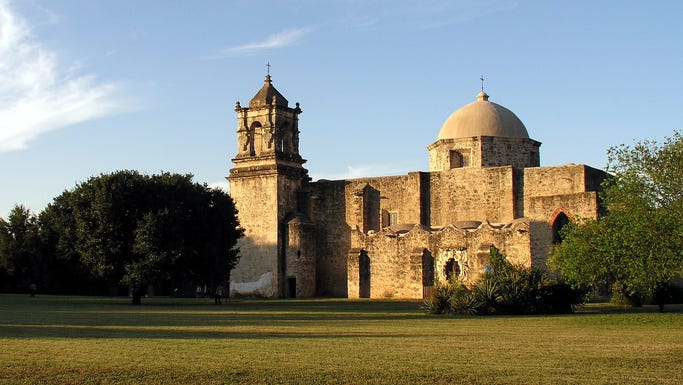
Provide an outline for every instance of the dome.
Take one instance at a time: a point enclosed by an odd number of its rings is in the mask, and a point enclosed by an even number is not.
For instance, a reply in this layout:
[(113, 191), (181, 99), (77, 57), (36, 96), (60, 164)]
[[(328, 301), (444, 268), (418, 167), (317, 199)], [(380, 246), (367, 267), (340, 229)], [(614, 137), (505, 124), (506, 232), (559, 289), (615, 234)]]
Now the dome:
[(440, 131), (437, 140), (465, 138), (479, 136), (489, 136), (519, 138), (529, 138), (528, 133), (524, 125), (521, 121), (513, 112), (502, 106), (488, 101), (488, 95), (482, 91), (477, 96), (477, 101), (471, 103), (463, 107), (452, 113), (443, 125)]

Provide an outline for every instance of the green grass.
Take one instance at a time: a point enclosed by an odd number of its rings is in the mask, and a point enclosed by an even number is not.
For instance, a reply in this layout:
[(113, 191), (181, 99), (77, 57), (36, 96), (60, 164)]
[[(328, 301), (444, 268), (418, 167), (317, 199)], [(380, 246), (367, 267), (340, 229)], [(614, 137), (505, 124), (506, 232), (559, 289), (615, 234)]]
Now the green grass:
[(124, 298), (42, 296), (38, 297), (0, 295), (0, 384), (429, 384), (683, 384), (683, 306), (668, 306), (669, 313), (658, 314), (653, 307), (631, 312), (595, 305), (582, 308), (578, 314), (558, 316), (476, 317), (431, 316), (421, 313), (419, 302), (326, 300), (234, 301), (216, 307), (207, 299), (144, 298), (142, 306), (134, 307)]

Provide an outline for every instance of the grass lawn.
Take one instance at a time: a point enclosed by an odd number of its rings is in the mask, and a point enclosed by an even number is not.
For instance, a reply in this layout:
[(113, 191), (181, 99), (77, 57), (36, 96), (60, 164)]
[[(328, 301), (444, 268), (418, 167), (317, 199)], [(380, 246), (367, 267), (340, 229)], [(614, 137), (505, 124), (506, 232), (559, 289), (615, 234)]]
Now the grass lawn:
[(141, 306), (130, 306), (127, 298), (0, 295), (0, 384), (393, 384), (683, 384), (683, 306), (667, 306), (668, 313), (659, 314), (654, 307), (630, 312), (594, 305), (581, 308), (577, 314), (557, 316), (477, 317), (430, 316), (422, 313), (418, 302), (325, 300), (232, 301), (216, 307), (209, 299), (146, 298)]

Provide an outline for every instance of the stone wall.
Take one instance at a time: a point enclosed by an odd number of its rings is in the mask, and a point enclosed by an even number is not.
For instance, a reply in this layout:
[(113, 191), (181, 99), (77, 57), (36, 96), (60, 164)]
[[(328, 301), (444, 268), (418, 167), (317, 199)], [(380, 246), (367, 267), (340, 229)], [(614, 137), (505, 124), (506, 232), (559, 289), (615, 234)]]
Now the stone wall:
[[(393, 235), (388, 229), (378, 232), (374, 233), (369, 236), (359, 234), (362, 238), (361, 243), (370, 261), (370, 288), (369, 292), (371, 298), (422, 298), (422, 264), (421, 253), (413, 252), (417, 249), (421, 251), (428, 242), (428, 232), (416, 231), (404, 236)], [(353, 273), (354, 278), (358, 276), (360, 249), (354, 249), (359, 251), (349, 254), (349, 277)], [(356, 281), (352, 285), (359, 288), (353, 292), (349, 291), (349, 296), (358, 297), (360, 292), (360, 284)]]
[(288, 222), (287, 246), (286, 255), (286, 271), (285, 275), (287, 290), (287, 297), (291, 298), (312, 297), (316, 295), (317, 242), (318, 242), (317, 232), (314, 225), (306, 220), (304, 217), (298, 216)]
[(533, 256), (532, 265), (537, 268), (544, 270), (548, 270), (547, 264), (547, 260), (552, 242), (553, 237), (552, 228), (546, 221), (531, 221), (529, 225), (531, 237), (530, 242), (530, 248)]
[(430, 172), (437, 172), (451, 169), (450, 152), (455, 151), (459, 152), (469, 159), (468, 164), (464, 167), (481, 167), (481, 147), (479, 137), (471, 137), (473, 138), (453, 139), (442, 139), (428, 146)]
[[(370, 265), (370, 285), (368, 291), (372, 297), (396, 297), (420, 298), (424, 290), (422, 251), (427, 250), (434, 259), (434, 270), (437, 277), (451, 258), (457, 261), (466, 282), (471, 278), (467, 271), (481, 273), (491, 245), (497, 246), (512, 262), (544, 267), (553, 236), (551, 220), (561, 211), (569, 216), (596, 217), (598, 210), (597, 193), (586, 189), (599, 184), (604, 173), (581, 165), (518, 169), (509, 166), (484, 168), (465, 167), (436, 173), (411, 173), (407, 175), (309, 183), (301, 190), (298, 179), (282, 176), (277, 179), (277, 199), (273, 200), (272, 181), (266, 177), (242, 178), (238, 187), (233, 187), (232, 194), (248, 195), (248, 199), (236, 199), (247, 235), (241, 243), (243, 258), (249, 260), (249, 270), (239, 265), (232, 275), (235, 280), (256, 280), (263, 272), (272, 271), (278, 292), (281, 296), (289, 292), (292, 279), (296, 280), (296, 296), (322, 295), (327, 296), (358, 297), (361, 293), (359, 252), (365, 252)], [(390, 213), (398, 223), (421, 224), (420, 229), (398, 236), (391, 236), (392, 229), (387, 229)], [(458, 223), (474, 220), (485, 223), (475, 230), (458, 228)], [(303, 222), (285, 225), (284, 219), (300, 215)], [(517, 219), (520, 204), (527, 219)], [(272, 230), (275, 223), (281, 223), (281, 234)], [(429, 226), (439, 226), (444, 228), (435, 232)]]
[(525, 204), (527, 216), (535, 220), (544, 221), (547, 223), (551, 223), (556, 215), (561, 212), (571, 218), (597, 218), (598, 212), (598, 199), (597, 192), (586, 192), (563, 195), (532, 197), (525, 198)]
[(233, 197), (238, 213), (238, 220), (245, 231), (244, 237), (239, 240), (237, 245), (240, 249), (240, 261), (231, 273), (231, 280), (238, 283), (251, 282), (257, 281), (264, 272), (272, 272), (275, 277), (278, 270), (278, 236), (277, 232), (278, 224), (277, 180), (278, 176), (274, 174), (269, 176), (263, 175), (252, 177), (246, 177), (230, 181), (231, 196)]
[(524, 198), (525, 216), (540, 221), (551, 221), (556, 213), (560, 211), (571, 217), (597, 218), (599, 210), (598, 192), (601, 183), (608, 175), (604, 172), (584, 165), (570, 164), (570, 165), (524, 169), (524, 181), (525, 193)]
[(231, 280), (236, 283), (255, 282), (265, 273), (272, 273), (273, 292), (277, 296), (286, 296), (286, 262), (285, 255), (287, 230), (286, 219), (295, 215), (298, 192), (301, 188), (302, 180), (306, 172), (304, 168), (283, 166), (276, 164), (268, 165), (262, 156), (251, 161), (236, 162), (240, 167), (233, 168), (229, 177), (231, 193), (238, 211), (238, 219), (245, 232), (244, 237), (237, 242), (240, 249), (240, 260), (231, 274)]
[(518, 169), (530, 167), (538, 167), (540, 164), (539, 148), (541, 143), (530, 139), (498, 137), (489, 137), (481, 137), (481, 154), (482, 152), (481, 166), (486, 167), (511, 166)]
[(599, 210), (598, 192), (600, 184), (607, 176), (604, 172), (582, 165), (540, 167), (539, 143), (533, 139), (484, 136), (439, 140), (428, 146), (430, 172), (413, 172), (406, 175), (335, 181), (310, 182), (299, 152), (299, 105), (289, 109), (287, 100), (275, 89), (267, 75), (263, 86), (246, 108), (236, 103), (237, 125), (237, 151), (229, 177), (231, 191), (245, 235), (239, 242), (241, 258), (231, 277), (235, 288), (282, 297), (306, 296), (422, 298), (445, 274), (454, 274), (464, 283), (472, 283), (489, 265), (490, 247), (495, 246), (513, 263), (544, 267), (550, 247), (560, 226), (572, 217), (597, 217)]
[[(388, 213), (396, 213), (397, 222), (392, 224), (403, 223), (419, 223), (421, 219), (421, 179), (419, 173), (411, 173), (407, 175), (347, 180), (346, 194), (348, 223), (351, 228), (358, 224), (361, 231), (364, 227), (360, 225), (363, 220), (356, 212), (363, 209), (359, 205), (370, 208), (372, 216), (377, 216), (369, 221), (378, 226), (369, 226), (366, 230), (378, 231), (382, 228), (389, 226), (388, 219)], [(365, 199), (377, 199), (377, 202), (362, 202), (353, 198), (359, 196), (358, 192), (368, 187), (378, 193), (374, 197), (370, 194), (366, 194)]]
[(431, 224), (441, 226), (465, 220), (477, 220), (504, 223), (511, 222), (514, 218), (513, 167), (480, 168), (468, 168), (454, 169), (438, 173), (431, 173), (430, 183), (431, 195), (430, 203), (431, 217)]
[(351, 247), (351, 229), (347, 221), (346, 187), (347, 181), (319, 181), (311, 183), (305, 188), (308, 199), (308, 216), (316, 227), (317, 234), (316, 243), (316, 295), (324, 296), (347, 297), (347, 258), (348, 252)]
[[(505, 226), (494, 226), (484, 222), (475, 228), (460, 228), (451, 225), (441, 229), (432, 229), (416, 224), (408, 231), (395, 232), (388, 228), (367, 235), (356, 231), (352, 236), (360, 246), (350, 250), (347, 256), (349, 287), (349, 298), (358, 298), (364, 292), (362, 278), (362, 258), (367, 257), (369, 261), (369, 278), (366, 282), (370, 287), (365, 293), (371, 298), (382, 298), (395, 297), (420, 299), (430, 287), (425, 286), (425, 277), (431, 277), (432, 283), (447, 280), (447, 271), (456, 272), (457, 279), (466, 284), (472, 283), (482, 274), (489, 263), (490, 247), (495, 246), (513, 263), (531, 266), (530, 232), (529, 223), (524, 221), (517, 221)], [(425, 258), (433, 258), (430, 264), (425, 264)], [(424, 271), (425, 266), (431, 266), (432, 271)]]
[(536, 167), (540, 165), (539, 147), (541, 143), (531, 139), (482, 136), (456, 139), (442, 139), (428, 146), (429, 154), (430, 171), (443, 171), (452, 169), (450, 151), (456, 151), (463, 154), (468, 160), (464, 168), (471, 167), (477, 168), (488, 167), (511, 166), (517, 168)]
[(541, 167), (525, 169), (524, 186), (525, 184), (525, 196), (530, 197), (560, 195), (564, 195), (586, 191), (586, 176), (585, 174), (586, 166), (577, 164), (569, 164), (567, 165), (559, 166)]

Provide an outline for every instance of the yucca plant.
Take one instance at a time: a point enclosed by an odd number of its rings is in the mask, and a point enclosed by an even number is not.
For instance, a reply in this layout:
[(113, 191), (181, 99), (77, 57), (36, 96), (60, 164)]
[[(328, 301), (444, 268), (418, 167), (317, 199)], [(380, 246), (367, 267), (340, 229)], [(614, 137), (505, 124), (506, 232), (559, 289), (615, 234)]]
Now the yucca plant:
[(495, 314), (499, 312), (500, 294), (498, 283), (490, 277), (482, 280), (475, 284), (472, 291), (476, 299), (477, 305), (478, 314)]
[(512, 264), (496, 249), (492, 248), (490, 261), (494, 271), (485, 273), (479, 280), (469, 287), (455, 281), (437, 283), (433, 295), (424, 302), (423, 309), (429, 313), (438, 314), (448, 313), (478, 315), (493, 314), (533, 314), (566, 313), (573, 311), (574, 306), (583, 302), (585, 293), (574, 289), (547, 276), (540, 270)]
[(476, 295), (463, 284), (457, 284), (449, 301), (450, 307), (452, 313), (461, 314), (474, 315), (478, 314), (480, 304)]
[(437, 314), (451, 313), (450, 301), (455, 289), (455, 285), (450, 282), (437, 282), (431, 296), (426, 299), (423, 304), (422, 309), (428, 313)]

